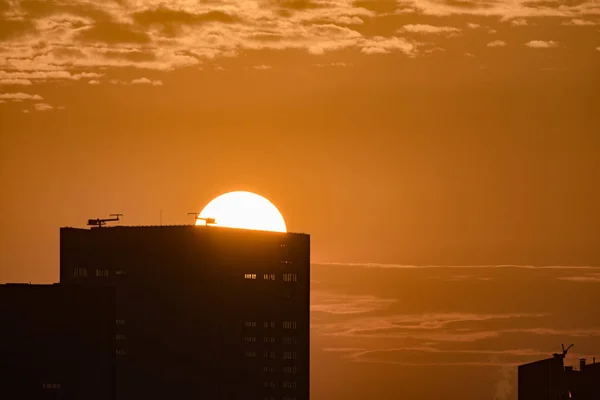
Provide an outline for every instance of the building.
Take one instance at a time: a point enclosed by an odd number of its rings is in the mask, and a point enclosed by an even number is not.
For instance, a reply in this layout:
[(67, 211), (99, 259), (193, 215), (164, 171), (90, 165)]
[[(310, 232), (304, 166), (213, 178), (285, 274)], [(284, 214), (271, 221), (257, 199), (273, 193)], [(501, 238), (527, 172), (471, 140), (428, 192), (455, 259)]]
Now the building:
[(107, 285), (116, 287), (117, 305), (117, 399), (122, 400), (136, 399), (197, 398), (237, 400), (304, 400), (309, 398), (309, 333), (310, 241), (309, 235), (189, 225), (191, 226), (107, 227), (87, 229), (62, 228), (60, 232), (60, 281), (66, 284)]
[(579, 371), (570, 366), (564, 366), (565, 351), (561, 354), (556, 354), (551, 358), (518, 366), (518, 400), (600, 400), (600, 363), (596, 363), (594, 359), (592, 364), (587, 364), (585, 359), (580, 360)]
[(0, 398), (19, 400), (50, 399), (68, 399), (115, 400), (115, 289), (103, 287), (92, 288), (58, 285), (2, 284), (0, 290)]

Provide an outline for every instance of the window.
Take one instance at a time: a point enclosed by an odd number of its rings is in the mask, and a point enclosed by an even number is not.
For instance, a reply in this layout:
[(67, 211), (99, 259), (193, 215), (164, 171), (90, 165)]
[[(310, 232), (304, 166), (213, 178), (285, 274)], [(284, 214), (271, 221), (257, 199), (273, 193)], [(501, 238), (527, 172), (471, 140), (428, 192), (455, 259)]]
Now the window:
[(283, 343), (289, 345), (293, 344), (297, 344), (297, 339), (298, 338), (294, 337), (287, 336), (283, 338)]
[(125, 325), (125, 320), (123, 319), (117, 319), (116, 322), (117, 325)]
[(291, 359), (295, 360), (297, 356), (297, 353), (295, 352), (284, 352), (283, 355), (283, 359)]
[(244, 324), (245, 327), (256, 327), (256, 321), (245, 321)]
[(263, 343), (274, 343), (276, 342), (275, 337), (263, 337)]
[(277, 276), (273, 273), (268, 273), (270, 274), (264, 274), (263, 277), (264, 280), (273, 280), (273, 281), (275, 280), (275, 276)]
[(244, 274), (244, 278), (247, 279), (254, 279), (255, 281), (256, 277), (256, 274)]
[(275, 359), (275, 352), (269, 352), (265, 351), (264, 353), (263, 351), (263, 358), (268, 359)]
[(283, 264), (293, 264), (293, 261), (289, 260), (281, 260), (280, 263)]
[(117, 348), (116, 353), (118, 356), (122, 356), (126, 355), (126, 350), (124, 349), (118, 349)]
[(123, 270), (117, 269), (115, 272), (116, 275), (126, 275), (126, 272)]
[(121, 334), (117, 334), (116, 336), (116, 340), (125, 340), (125, 335)]
[(254, 358), (256, 357), (256, 352), (252, 352), (248, 351), (249, 352), (245, 352), (245, 357)]
[(75, 267), (73, 271), (73, 276), (76, 277), (87, 277), (87, 268), (81, 267)]
[(109, 276), (108, 271), (107, 269), (96, 269), (96, 277), (107, 277)]
[(275, 367), (264, 366), (263, 369), (263, 373), (275, 373), (276, 371)]
[(297, 329), (297, 322), (295, 321), (284, 321), (283, 324), (283, 328), (286, 329)]
[(296, 374), (297, 371), (297, 367), (295, 366), (287, 366), (283, 368), (283, 372), (287, 374)]
[(283, 396), (283, 400), (296, 400), (296, 396)]
[(273, 321), (264, 321), (263, 326), (265, 328), (275, 328), (276, 326), (275, 322)]
[(283, 281), (286, 282), (297, 282), (297, 273), (284, 273), (283, 276)]
[(282, 383), (282, 387), (285, 388), (292, 389), (296, 389), (297, 385), (296, 386), (296, 381), (285, 381), (283, 382)]
[(47, 384), (42, 384), (42, 388), (45, 389), (60, 389), (60, 384), (51, 384), (45, 383)]
[(247, 343), (256, 343), (256, 337), (248, 336), (246, 337), (244, 337), (244, 342)]
[(270, 388), (274, 389), (276, 386), (274, 381), (265, 381), (264, 383), (264, 387), (266, 388)]

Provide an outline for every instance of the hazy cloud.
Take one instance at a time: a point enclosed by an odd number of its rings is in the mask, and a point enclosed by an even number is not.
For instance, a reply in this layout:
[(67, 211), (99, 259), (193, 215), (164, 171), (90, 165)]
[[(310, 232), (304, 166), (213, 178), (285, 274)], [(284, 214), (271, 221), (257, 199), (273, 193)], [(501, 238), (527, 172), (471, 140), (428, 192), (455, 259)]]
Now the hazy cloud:
[(100, 81), (96, 80), (92, 80), (88, 81), (88, 84), (93, 85), (99, 85), (100, 83)]
[(480, 25), (475, 23), (467, 23), (467, 27), (470, 29), (476, 29), (480, 27)]
[(525, 45), (531, 48), (550, 48), (557, 47), (558, 43), (553, 41), (533, 40), (528, 42)]
[(444, 26), (437, 26), (421, 24), (410, 24), (408, 25), (404, 25), (400, 31), (403, 31), (413, 33), (430, 33), (434, 34), (447, 33), (453, 33), (460, 32), (460, 29), (454, 27)]
[(527, 20), (520, 18), (522, 19), (515, 19), (510, 21), (511, 25), (516, 26), (527, 26), (529, 25), (527, 21)]
[(145, 77), (141, 77), (143, 78), (132, 79), (131, 84), (151, 85), (154, 86), (162, 86), (163, 82), (160, 80), (151, 80)]
[(598, 273), (589, 273), (591, 274), (587, 274), (578, 276), (558, 277), (557, 279), (570, 281), (574, 282), (591, 283), (600, 283), (600, 274)]
[(544, 266), (522, 265), (459, 265), (415, 265), (393, 264), (371, 263), (314, 263), (317, 265), (347, 266), (352, 267), (398, 269), (476, 269), (494, 269), (498, 268), (540, 270), (550, 269), (565, 270), (595, 270), (600, 271), (600, 268), (589, 266)]
[(49, 111), (54, 109), (54, 107), (46, 103), (36, 103), (34, 106), (35, 110), (38, 111)]
[(505, 42), (501, 40), (496, 40), (491, 42), (490, 42), (485, 46), (490, 47), (502, 47), (506, 46), (506, 42)]
[(15, 100), (42, 100), (43, 98), (39, 95), (35, 94), (33, 95), (25, 93), (19, 92), (15, 93), (0, 93), (0, 99)]
[(256, 65), (258, 66), (254, 66), (253, 68), (259, 70), (271, 70), (272, 68), (272, 66), (268, 65)]
[(323, 63), (315, 64), (316, 66), (321, 68), (326, 67), (348, 67), (348, 64), (344, 62), (333, 62), (331, 63)]
[(311, 312), (321, 312), (331, 314), (357, 314), (366, 313), (387, 308), (390, 305), (396, 301), (393, 299), (385, 299), (374, 296), (366, 295), (352, 295), (336, 294), (329, 292), (314, 290), (311, 293)]
[(562, 25), (573, 26), (593, 26), (597, 25), (596, 23), (592, 21), (575, 18), (575, 19), (568, 20), (563, 22)]
[(16, 79), (11, 78), (7, 79), (0, 79), (0, 85), (31, 85), (32, 83), (30, 80), (26, 79)]

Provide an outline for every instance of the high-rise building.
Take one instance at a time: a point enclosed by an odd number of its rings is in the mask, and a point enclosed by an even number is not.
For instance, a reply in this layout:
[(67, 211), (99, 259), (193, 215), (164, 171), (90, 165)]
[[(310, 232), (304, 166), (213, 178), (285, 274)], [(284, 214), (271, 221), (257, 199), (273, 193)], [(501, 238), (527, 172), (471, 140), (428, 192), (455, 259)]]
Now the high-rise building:
[(117, 367), (117, 396), (118, 400), (180, 398), (286, 400), (305, 400), (309, 398), (309, 333), (310, 237), (305, 234), (256, 231), (208, 226), (165, 226), (133, 227), (118, 226), (87, 229), (60, 228), (60, 283), (90, 285), (107, 285), (116, 287)]
[(56, 399), (75, 400), (115, 400), (115, 290), (108, 287), (82, 287), (58, 285), (2, 284), (0, 290), (0, 398), (18, 400)]

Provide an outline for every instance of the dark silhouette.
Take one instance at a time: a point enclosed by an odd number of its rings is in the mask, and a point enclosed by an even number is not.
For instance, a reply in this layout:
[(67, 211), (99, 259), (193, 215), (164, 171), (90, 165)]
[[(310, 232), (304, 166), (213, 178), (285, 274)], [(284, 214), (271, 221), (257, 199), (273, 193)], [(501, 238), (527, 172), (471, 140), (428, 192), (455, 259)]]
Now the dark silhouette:
[(595, 400), (600, 399), (600, 363), (596, 363), (594, 359), (592, 364), (586, 365), (586, 359), (580, 359), (580, 366), (578, 371), (569, 366), (564, 367), (564, 360), (568, 351), (573, 345), (565, 349), (562, 344), (562, 353), (554, 353), (551, 358), (518, 366), (518, 400), (545, 400), (549, 399), (558, 400)]
[(303, 400), (309, 398), (309, 334), (310, 236), (305, 234), (254, 231), (206, 226), (179, 226), (103, 227), (89, 229), (60, 228), (60, 284), (88, 287), (109, 286), (116, 288), (116, 390), (118, 399), (170, 399), (185, 398), (250, 400), (254, 399)]
[(10, 400), (47, 399), (66, 399), (111, 400), (115, 398), (115, 289), (108, 287), (89, 287), (60, 285), (0, 284), (0, 398)]

